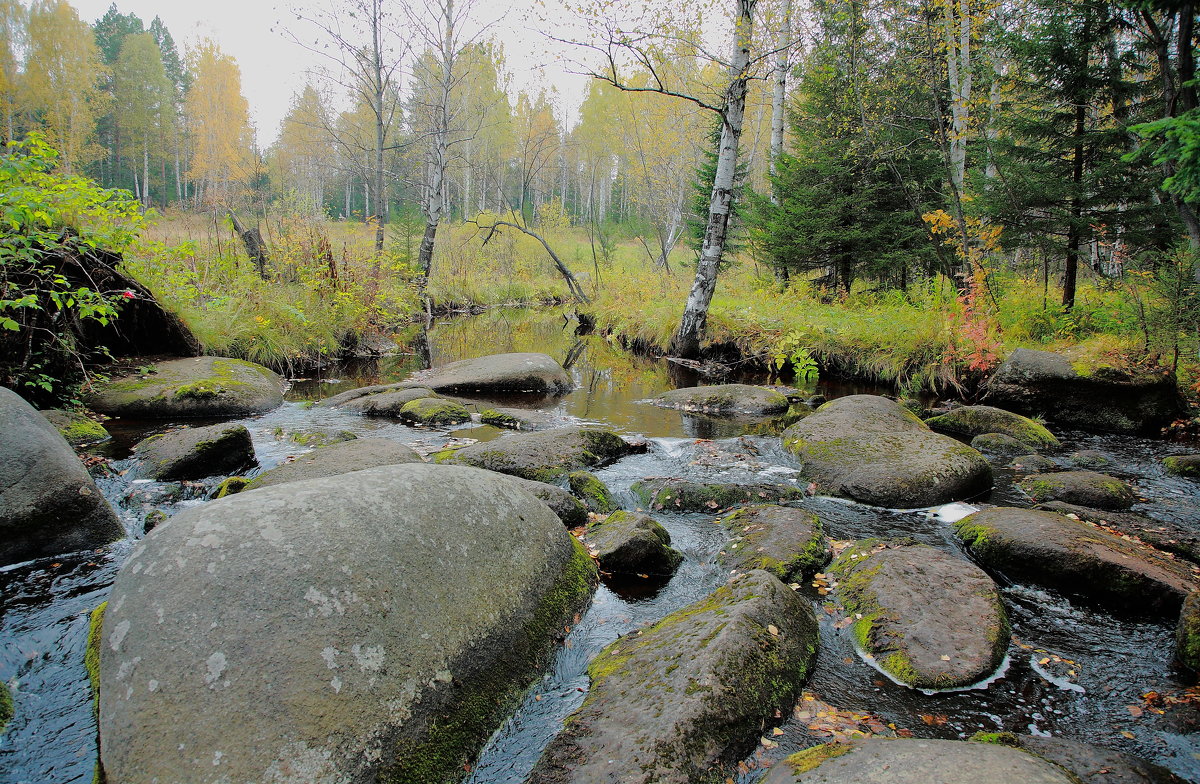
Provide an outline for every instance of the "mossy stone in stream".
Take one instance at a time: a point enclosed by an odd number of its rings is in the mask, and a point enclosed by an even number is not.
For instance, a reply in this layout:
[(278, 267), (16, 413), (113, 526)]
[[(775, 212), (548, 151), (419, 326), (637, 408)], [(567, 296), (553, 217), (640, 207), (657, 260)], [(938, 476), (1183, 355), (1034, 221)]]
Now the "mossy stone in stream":
[(77, 447), (107, 441), (111, 436), (101, 423), (79, 410), (63, 410), (55, 409), (41, 412), (73, 447)]
[(1037, 503), (1057, 501), (1098, 509), (1117, 510), (1129, 509), (1137, 498), (1132, 488), (1123, 481), (1114, 477), (1091, 471), (1065, 471), (1031, 475), (1017, 485)]
[(96, 607), (89, 615), (89, 630), (86, 642), (84, 662), (88, 676), (92, 697), (93, 711), (98, 713), (99, 705), (100, 677), (100, 657), (103, 620), (108, 604), (107, 600)]
[(407, 402), (400, 410), (400, 417), (407, 422), (425, 426), (438, 425), (452, 425), (470, 421), (471, 417), (470, 412), (461, 404), (447, 399), (426, 397)]
[(573, 471), (601, 466), (636, 451), (636, 447), (623, 439), (613, 431), (606, 428), (591, 426), (580, 426), (525, 433), (508, 434), (495, 440), (437, 453), (433, 456), (434, 462), (468, 465), (542, 482), (555, 483)]
[(1162, 463), (1164, 468), (1168, 474), (1192, 478), (1200, 478), (1200, 454), (1170, 456), (1163, 459)]
[(585, 504), (590, 512), (607, 515), (618, 510), (619, 506), (614, 501), (606, 485), (593, 474), (586, 471), (576, 471), (568, 474), (567, 478), (571, 492)]
[(630, 489), (647, 507), (656, 511), (685, 512), (711, 512), (739, 505), (783, 502), (803, 499), (805, 495), (803, 490), (793, 485), (766, 482), (746, 483), (703, 483), (680, 479), (662, 478), (649, 478), (636, 481)]
[(1175, 658), (1178, 663), (1193, 671), (1200, 672), (1200, 592), (1192, 592), (1184, 602), (1176, 628), (1176, 645)]
[(5, 732), (9, 723), (15, 715), (15, 707), (13, 698), (7, 684), (0, 680), (0, 736)]
[(602, 521), (595, 522), (588, 526), (586, 538), (603, 571), (618, 574), (637, 574), (670, 575), (683, 560), (683, 555), (670, 546), (671, 536), (657, 521), (643, 514), (621, 510), (614, 512)]
[(972, 438), (988, 433), (1004, 434), (1030, 446), (1032, 451), (1060, 448), (1060, 442), (1046, 427), (1031, 419), (993, 406), (964, 406), (953, 409), (945, 414), (925, 420), (925, 424), (936, 432), (967, 438)]
[(112, 379), (87, 396), (85, 402), (91, 409), (109, 416), (166, 419), (205, 417), (235, 417), (268, 412), (282, 405), (284, 380), (272, 371), (254, 363), (223, 357), (197, 357), (156, 363), (148, 368), (149, 372), (133, 373)]
[(802, 581), (817, 573), (829, 561), (831, 554), (830, 544), (816, 515), (806, 510), (776, 505), (756, 505), (740, 509), (719, 522), (733, 535), (717, 558), (723, 566), (739, 570), (764, 569), (785, 582)]

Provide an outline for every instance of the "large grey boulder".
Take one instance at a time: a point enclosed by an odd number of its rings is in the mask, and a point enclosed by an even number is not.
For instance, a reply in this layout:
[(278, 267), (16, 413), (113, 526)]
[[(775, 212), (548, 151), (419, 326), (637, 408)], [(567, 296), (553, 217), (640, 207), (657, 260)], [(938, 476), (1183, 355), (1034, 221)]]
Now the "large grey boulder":
[(660, 407), (717, 416), (768, 416), (786, 412), (790, 406), (787, 396), (773, 389), (741, 384), (724, 384), (671, 390), (644, 401)]
[(1168, 423), (1182, 414), (1185, 409), (1174, 375), (1164, 371), (1128, 371), (1081, 355), (1073, 357), (1044, 351), (1017, 348), (997, 369), (985, 387), (984, 402), (1031, 416), (1037, 415), (1064, 426), (1093, 430), (1133, 433), (1151, 431)]
[(138, 473), (143, 476), (161, 481), (187, 480), (225, 474), (234, 474), (257, 463), (250, 433), (243, 424), (220, 424), (209, 426), (179, 429), (144, 439), (135, 446), (135, 454), (140, 462)]
[(610, 430), (600, 427), (583, 426), (563, 428), (527, 433), (515, 433), (494, 440), (433, 454), (435, 462), (468, 465), (534, 480), (554, 483), (573, 471), (600, 466), (636, 451), (635, 447)]
[(540, 353), (508, 353), (458, 361), (415, 374), (409, 381), (423, 385), (439, 392), (458, 393), (515, 393), (564, 394), (574, 387), (568, 373), (550, 356)]
[(795, 754), (774, 765), (762, 780), (763, 784), (931, 784), (1078, 784), (1078, 779), (1055, 765), (1018, 749), (998, 744), (943, 740), (866, 738), (820, 746)]
[(172, 360), (153, 364), (147, 374), (134, 373), (114, 378), (86, 397), (84, 402), (94, 411), (116, 417), (167, 419), (210, 417), (239, 417), (268, 412), (282, 405), (285, 382), (281, 377), (263, 366), (236, 359), (210, 356)]
[(335, 476), (379, 466), (424, 462), (419, 454), (410, 447), (388, 439), (378, 438), (358, 438), (322, 447), (262, 473), (251, 479), (243, 490), (250, 490), (304, 480)]
[(1077, 777), (1084, 784), (1184, 784), (1183, 780), (1164, 768), (1138, 757), (1110, 749), (1064, 738), (1020, 735), (1009, 733), (1000, 733), (993, 735), (976, 735), (972, 740), (1009, 745), (1027, 752), (1062, 768)]
[(992, 487), (992, 472), (989, 463), (978, 451), (948, 436), (934, 433), (909, 410), (886, 398), (868, 395), (853, 395), (826, 403), (811, 415), (785, 430), (782, 436), (785, 447), (803, 462), (802, 475), (814, 483), (818, 493), (840, 496), (880, 507), (911, 508), (937, 505), (978, 495)]
[(955, 523), (955, 529), (976, 559), (985, 567), (1010, 579), (1049, 587), (1118, 607), (1175, 616), (1187, 594), (1197, 589), (1197, 582), (1187, 565), (1168, 558), (1152, 548), (1131, 542), (1083, 522), (1052, 512), (1019, 508), (995, 507), (975, 513)]
[(1117, 510), (1130, 509), (1137, 497), (1132, 487), (1120, 479), (1092, 471), (1061, 471), (1031, 475), (1019, 482), (1019, 487), (1037, 503), (1044, 503), (1056, 501), (1098, 509)]
[(857, 645), (894, 679), (912, 687), (926, 689), (955, 688), (975, 684), (995, 672), (1003, 660), (1009, 641), (1009, 626), (997, 586), (983, 570), (968, 561), (925, 545), (866, 542), (853, 543), (828, 569), (837, 580), (837, 593), (848, 615), (855, 619), (851, 627)]
[(1057, 449), (1061, 445), (1058, 439), (1043, 426), (1029, 418), (996, 407), (979, 405), (958, 407), (944, 414), (924, 421), (935, 432), (971, 439), (984, 434), (997, 433), (1006, 435), (1035, 449)]
[(18, 395), (7, 388), (0, 387), (0, 565), (104, 545), (125, 536), (122, 525), (79, 458), (51, 423)]
[(683, 559), (682, 554), (670, 546), (671, 539), (669, 533), (656, 521), (644, 514), (620, 510), (588, 526), (585, 540), (603, 571), (618, 574), (639, 574), (670, 575)]
[(618, 639), (598, 655), (588, 669), (593, 684), (582, 706), (569, 717), (562, 732), (551, 742), (529, 778), (528, 784), (600, 783), (643, 784), (683, 784), (714, 779), (715, 769), (733, 764), (753, 748), (765, 723), (773, 721), (777, 710), (789, 710), (816, 657), (819, 631), (810, 604), (769, 574), (755, 570), (738, 577), (703, 600), (667, 616), (651, 628)]
[(395, 384), (375, 387), (366, 387), (339, 394), (318, 403), (319, 407), (337, 407), (367, 416), (386, 417), (400, 417), (402, 409), (411, 402), (425, 398), (436, 397), (436, 393), (425, 387), (409, 387), (397, 388)]
[(457, 780), (464, 764), (499, 724), (537, 668), (545, 664), (553, 642), (589, 596), (596, 572), (586, 554), (544, 505), (503, 477), (467, 468), (405, 463), (241, 494), (184, 511), (154, 530), (136, 548), (115, 580), (101, 634), (99, 720), (104, 771), (110, 784), (238, 782), (440, 782)]
[(657, 511), (686, 512), (713, 512), (738, 505), (769, 503), (800, 500), (806, 496), (804, 490), (793, 485), (768, 482), (736, 483), (707, 483), (674, 478), (661, 478), (652, 477), (636, 481), (630, 489), (647, 507)]
[(830, 544), (816, 515), (806, 510), (769, 504), (742, 508), (720, 521), (732, 536), (717, 558), (723, 566), (743, 571), (754, 569), (766, 570), (785, 582), (800, 581), (810, 578), (829, 561), (831, 554)]

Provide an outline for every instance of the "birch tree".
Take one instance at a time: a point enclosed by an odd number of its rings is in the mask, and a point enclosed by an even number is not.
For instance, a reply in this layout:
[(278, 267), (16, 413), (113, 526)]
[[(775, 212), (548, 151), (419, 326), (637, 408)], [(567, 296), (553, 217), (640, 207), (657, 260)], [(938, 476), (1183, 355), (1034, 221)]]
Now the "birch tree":
[(18, 0), (0, 0), (0, 135), (0, 142), (7, 143), (15, 139), (17, 124), (16, 120), (19, 104), (19, 75), (20, 51), (25, 37), (27, 14), (25, 9)]
[(233, 58), (223, 53), (213, 40), (205, 40), (191, 55), (191, 72), (195, 75), (186, 98), (186, 113), (193, 146), (191, 162), (187, 176), (198, 184), (195, 195), (196, 205), (225, 203), (249, 182), (253, 169), (253, 136), (250, 124), (248, 103), (242, 93), (240, 70)]

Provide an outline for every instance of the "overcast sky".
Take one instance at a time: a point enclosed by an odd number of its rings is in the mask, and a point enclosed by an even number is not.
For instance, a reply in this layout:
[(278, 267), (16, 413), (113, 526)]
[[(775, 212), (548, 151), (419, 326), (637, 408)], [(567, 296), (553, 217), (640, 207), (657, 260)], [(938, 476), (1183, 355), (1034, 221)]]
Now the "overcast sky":
[[(318, 65), (320, 58), (291, 41), (279, 28), (297, 25), (288, 9), (297, 5), (326, 5), (318, 0), (279, 2), (272, 0), (116, 0), (119, 12), (137, 14), (147, 26), (156, 15), (161, 17), (181, 50), (203, 37), (210, 37), (239, 62), (244, 90), (262, 147), (273, 143), (293, 94), (304, 86), (306, 70)], [(490, 30), (503, 44), (514, 88), (530, 90), (545, 86), (557, 86), (566, 106), (571, 112), (581, 99), (585, 80), (567, 75), (547, 52), (547, 43), (526, 18), (530, 0), (476, 0), (480, 14), (503, 18)], [(82, 19), (92, 24), (103, 15), (114, 0), (70, 0)]]

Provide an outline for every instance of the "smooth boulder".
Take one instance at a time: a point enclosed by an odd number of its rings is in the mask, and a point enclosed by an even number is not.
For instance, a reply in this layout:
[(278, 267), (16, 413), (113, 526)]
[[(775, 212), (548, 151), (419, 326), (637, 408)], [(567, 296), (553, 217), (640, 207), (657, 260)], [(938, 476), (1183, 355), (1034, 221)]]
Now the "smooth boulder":
[(855, 619), (850, 627), (859, 650), (872, 657), (878, 667), (900, 683), (919, 689), (958, 688), (978, 683), (996, 671), (1003, 661), (1009, 642), (1009, 626), (998, 587), (984, 571), (968, 561), (926, 545), (867, 542), (854, 542), (828, 569), (837, 581), (836, 590), (848, 616)]
[(816, 515), (803, 509), (766, 504), (745, 507), (720, 521), (733, 536), (718, 555), (719, 562), (725, 567), (741, 571), (760, 569), (767, 571), (785, 582), (801, 581), (812, 577), (829, 561), (831, 554), (830, 544)]
[(135, 446), (135, 456), (139, 459), (138, 473), (142, 476), (160, 481), (174, 481), (198, 479), (210, 476), (233, 474), (255, 465), (256, 461), (251, 435), (243, 424), (219, 424), (202, 427), (187, 427), (144, 439)]
[(544, 666), (554, 641), (587, 600), (596, 574), (589, 558), (544, 505), (506, 478), (468, 468), (405, 463), (241, 494), (181, 512), (141, 541), (115, 579), (101, 633), (99, 720), (103, 768), (109, 784), (173, 781), (303, 783), (352, 781), (427, 782), (453, 780), (506, 714), (539, 667)]
[(604, 427), (582, 426), (555, 429), (530, 433), (515, 433), (495, 440), (437, 453), (433, 457), (436, 462), (467, 465), (534, 480), (553, 483), (573, 471), (601, 466), (633, 452), (635, 448), (614, 432)]
[(977, 560), (986, 568), (1013, 580), (1041, 585), (1124, 609), (1146, 611), (1172, 616), (1177, 613), (1185, 597), (1198, 586), (1188, 566), (1168, 558), (1152, 548), (1126, 540), (1083, 522), (1053, 512), (1009, 507), (993, 507), (970, 515), (954, 524), (957, 533)]
[(1084, 784), (1184, 784), (1184, 780), (1174, 775), (1167, 769), (1138, 757), (1107, 748), (1064, 738), (997, 733), (972, 736), (971, 740), (1009, 745), (1057, 765), (1075, 776)]
[(1044, 426), (1026, 417), (991, 406), (978, 405), (957, 407), (944, 414), (925, 420), (925, 424), (936, 432), (970, 439), (988, 433), (998, 433), (1007, 435), (1035, 449), (1058, 449), (1061, 445), (1059, 440)]
[(254, 476), (244, 487), (246, 491), (298, 481), (328, 477), (381, 466), (424, 462), (419, 454), (406, 445), (388, 439), (378, 438), (358, 438), (322, 447)]
[(819, 633), (811, 605), (769, 574), (755, 570), (738, 577), (703, 600), (671, 614), (650, 628), (621, 637), (603, 650), (588, 667), (592, 685), (583, 705), (567, 719), (564, 729), (548, 746), (526, 784), (621, 782), (625, 784), (685, 784), (712, 779), (716, 768), (733, 765), (754, 747), (765, 724), (775, 721), (776, 711), (788, 711), (815, 661)]
[(121, 538), (126, 534), (120, 521), (77, 455), (51, 423), (17, 394), (0, 386), (0, 490), (0, 565), (100, 546)]
[(868, 395), (852, 395), (823, 404), (816, 412), (788, 428), (782, 435), (784, 446), (803, 462), (802, 475), (813, 482), (818, 493), (844, 497), (870, 505), (897, 508), (927, 507), (970, 498), (991, 489), (993, 475), (988, 461), (978, 451), (948, 436), (934, 433), (909, 410), (889, 399)]
[(171, 360), (152, 365), (147, 373), (134, 373), (114, 378), (86, 397), (85, 402), (94, 411), (114, 417), (165, 419), (212, 417), (239, 417), (268, 412), (283, 404), (284, 379), (262, 365), (235, 359), (209, 356)]
[(400, 417), (405, 406), (414, 401), (426, 398), (436, 397), (436, 393), (429, 389), (421, 387), (409, 388), (396, 388), (392, 386), (371, 387), (354, 390), (338, 395), (321, 402), (321, 407), (334, 407), (372, 417)]
[(1029, 475), (1017, 485), (1033, 500), (1038, 503), (1057, 501), (1098, 509), (1115, 510), (1129, 509), (1136, 499), (1133, 488), (1120, 479), (1096, 472), (1080, 470), (1055, 472)]
[(540, 353), (508, 353), (463, 360), (414, 374), (409, 383), (418, 383), (439, 392), (458, 393), (530, 393), (555, 395), (564, 394), (573, 388), (573, 383), (568, 373), (550, 356)]
[(1135, 537), (1159, 550), (1177, 555), (1200, 565), (1200, 532), (1193, 526), (1165, 520), (1157, 520), (1132, 512), (1095, 509), (1058, 501), (1038, 504), (1037, 509), (1052, 511), (1102, 526), (1111, 531)]
[(775, 764), (762, 780), (762, 784), (928, 784), (1078, 784), (1078, 779), (1055, 765), (1023, 751), (1003, 745), (950, 740), (865, 738), (843, 743), (830, 743), (794, 754)]
[(785, 413), (790, 406), (787, 396), (773, 389), (742, 384), (724, 384), (671, 390), (644, 401), (660, 407), (717, 416), (733, 416), (760, 417)]
[(1080, 356), (1074, 357), (1056, 353), (1022, 348), (1015, 350), (997, 369), (984, 388), (983, 402), (1031, 416), (1043, 416), (1048, 420), (1065, 426), (1091, 430), (1131, 433), (1153, 431), (1181, 415), (1185, 409), (1174, 375), (1165, 371), (1131, 371)]
[(671, 575), (683, 559), (683, 555), (670, 546), (671, 539), (669, 534), (658, 522), (643, 514), (621, 510), (614, 512), (603, 520), (595, 522), (588, 526), (585, 536), (590, 550), (603, 571), (616, 574), (638, 574)]
[(58, 430), (72, 447), (78, 447), (94, 444), (108, 440), (111, 436), (101, 423), (80, 411), (53, 409), (41, 411), (42, 415)]
[(657, 511), (689, 512), (711, 512), (743, 504), (775, 503), (802, 499), (806, 496), (803, 490), (793, 485), (766, 482), (748, 483), (706, 483), (680, 479), (652, 477), (636, 481), (631, 487), (631, 491), (648, 507)]

